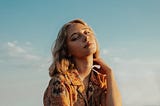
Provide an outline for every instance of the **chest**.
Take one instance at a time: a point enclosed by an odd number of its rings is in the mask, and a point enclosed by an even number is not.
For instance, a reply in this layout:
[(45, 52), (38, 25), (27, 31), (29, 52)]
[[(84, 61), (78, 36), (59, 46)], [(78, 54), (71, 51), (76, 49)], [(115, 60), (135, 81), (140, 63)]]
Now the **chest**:
[(77, 100), (74, 104), (74, 106), (100, 106), (104, 103), (101, 102), (105, 100), (102, 99), (105, 99), (106, 91), (105, 89), (101, 88), (97, 85), (96, 85), (91, 82), (90, 83), (89, 81), (88, 86), (84, 86), (87, 87), (86, 90), (85, 90), (81, 92), (78, 88), (77, 91)]

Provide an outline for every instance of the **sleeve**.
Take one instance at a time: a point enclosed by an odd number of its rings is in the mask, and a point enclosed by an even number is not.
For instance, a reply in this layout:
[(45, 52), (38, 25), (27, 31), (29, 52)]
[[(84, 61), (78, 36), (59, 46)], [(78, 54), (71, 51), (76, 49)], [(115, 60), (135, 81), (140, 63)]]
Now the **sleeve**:
[(53, 76), (49, 82), (49, 84), (44, 94), (43, 101), (44, 106), (70, 106), (70, 101), (69, 92), (66, 86), (65, 85), (65, 78), (61, 75), (57, 75)]

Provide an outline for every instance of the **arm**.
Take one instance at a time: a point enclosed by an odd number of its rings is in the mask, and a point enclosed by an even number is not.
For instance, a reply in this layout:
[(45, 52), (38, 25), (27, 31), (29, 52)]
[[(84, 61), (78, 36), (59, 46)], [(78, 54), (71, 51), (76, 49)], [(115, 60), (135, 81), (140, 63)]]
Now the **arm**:
[(107, 98), (106, 103), (107, 101), (107, 106), (122, 106), (122, 102), (120, 93), (117, 86), (116, 81), (114, 77), (113, 70), (112, 72), (111, 68), (108, 74), (107, 84), (108, 82), (107, 86), (108, 86)]
[(105, 98), (107, 98), (101, 102), (104, 103), (105, 101), (105, 106), (122, 106), (121, 94), (120, 93), (118, 89), (118, 87), (115, 79), (114, 76), (112, 69), (106, 64), (104, 63), (102, 59), (98, 58), (99, 59), (94, 59), (94, 62), (102, 66), (100, 72), (106, 74), (107, 76), (107, 91), (105, 95), (104, 93), (102, 97)]

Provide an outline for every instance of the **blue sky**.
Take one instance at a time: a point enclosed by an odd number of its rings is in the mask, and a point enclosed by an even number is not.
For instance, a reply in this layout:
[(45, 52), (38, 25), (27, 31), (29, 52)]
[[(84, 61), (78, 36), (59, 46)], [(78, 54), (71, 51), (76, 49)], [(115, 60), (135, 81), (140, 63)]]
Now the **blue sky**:
[(108, 1), (110, 0), (102, 1), (87, 1), (83, 0), (79, 1), (73, 0), (45, 0), (0, 0), (0, 73), (0, 104), (4, 106), (43, 106), (42, 101), (43, 93), (49, 81), (48, 68), (51, 62), (51, 46), (55, 39), (59, 30), (64, 23), (76, 18), (81, 18), (85, 21), (92, 27), (96, 34), (97, 39), (98, 39), (101, 51), (101, 57), (112, 67), (119, 85), (123, 100), (123, 106), (129, 106), (160, 105), (160, 63), (160, 50), (159, 46), (160, 32), (160, 13), (159, 0), (120, 0)]

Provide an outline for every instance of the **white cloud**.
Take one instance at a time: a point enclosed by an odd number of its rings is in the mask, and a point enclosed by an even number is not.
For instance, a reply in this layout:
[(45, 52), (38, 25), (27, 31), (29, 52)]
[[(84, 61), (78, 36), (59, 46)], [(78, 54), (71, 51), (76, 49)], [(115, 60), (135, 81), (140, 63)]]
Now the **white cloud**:
[(27, 54), (23, 57), (25, 57), (25, 59), (32, 60), (40, 60), (40, 57), (35, 55)]
[(28, 45), (31, 45), (31, 42), (28, 41), (24, 44)]
[[(43, 93), (48, 82), (49, 78), (48, 72), (48, 68), (51, 62), (49, 60), (49, 56), (45, 57), (47, 56), (40, 55), (39, 50), (35, 48), (34, 49), (32, 45), (28, 45), (24, 42), (22, 45), (19, 41), (15, 41), (11, 42), (1, 43), (0, 48), (0, 82), (2, 86), (0, 86), (0, 97), (2, 100), (0, 104), (7, 106), (22, 106), (28, 104), (26, 105), (42, 106), (42, 101)], [(9, 100), (11, 102), (6, 102)], [(24, 98), (28, 98), (27, 100)]]
[(126, 57), (125, 52), (128, 49), (119, 49), (119, 51), (116, 49), (115, 51), (114, 49), (110, 50), (107, 49), (107, 53), (103, 52), (102, 57), (106, 60), (108, 61), (109, 60), (110, 65), (114, 72), (119, 86), (122, 94), (124, 106), (143, 106), (147, 105), (151, 106), (155, 105), (156, 106), (160, 105), (160, 76), (160, 59), (158, 58), (151, 58), (145, 57), (147, 58), (135, 57)]
[(12, 56), (23, 53), (27, 53), (25, 52), (27, 51), (17, 45), (15, 44), (17, 43), (12, 42), (8, 42), (7, 44), (8, 54)]
[[(28, 60), (32, 60), (32, 61), (36, 60), (40, 60), (41, 57), (37, 55), (35, 55), (30, 51), (28, 51), (30, 50), (26, 48), (28, 47), (23, 46), (23, 47), (19, 45), (21, 44), (19, 44), (16, 42), (17, 43), (13, 42), (8, 42), (6, 48), (7, 50), (6, 51), (10, 56), (11, 57), (16, 57), (17, 59), (20, 58), (18, 59)], [(27, 41), (26, 43), (28, 43)]]
[(108, 55), (109, 53), (109, 51), (105, 49), (103, 49), (102, 52), (103, 55)]
[[(38, 51), (37, 50), (31, 47), (33, 46), (27, 44), (32, 44), (28, 42), (26, 42), (23, 44), (22, 44), (17, 41), (12, 41), (14, 42), (8, 42), (1, 45), (0, 52), (1, 52), (0, 56), (1, 60), (0, 63), (2, 63), (4, 64), (1, 64), (1, 68), (5, 68), (5, 70), (11, 70), (12, 67), (12, 70), (27, 70), (25, 69), (32, 70), (34, 69), (39, 70), (48, 69), (48, 65), (49, 65), (48, 61), (49, 59), (49, 55), (48, 57), (40, 55), (41, 54), (34, 53)], [(9, 65), (10, 67), (7, 66)], [(44, 67), (41, 67), (42, 66)]]
[(9, 42), (7, 43), (9, 47), (14, 47), (16, 45), (13, 43)]

